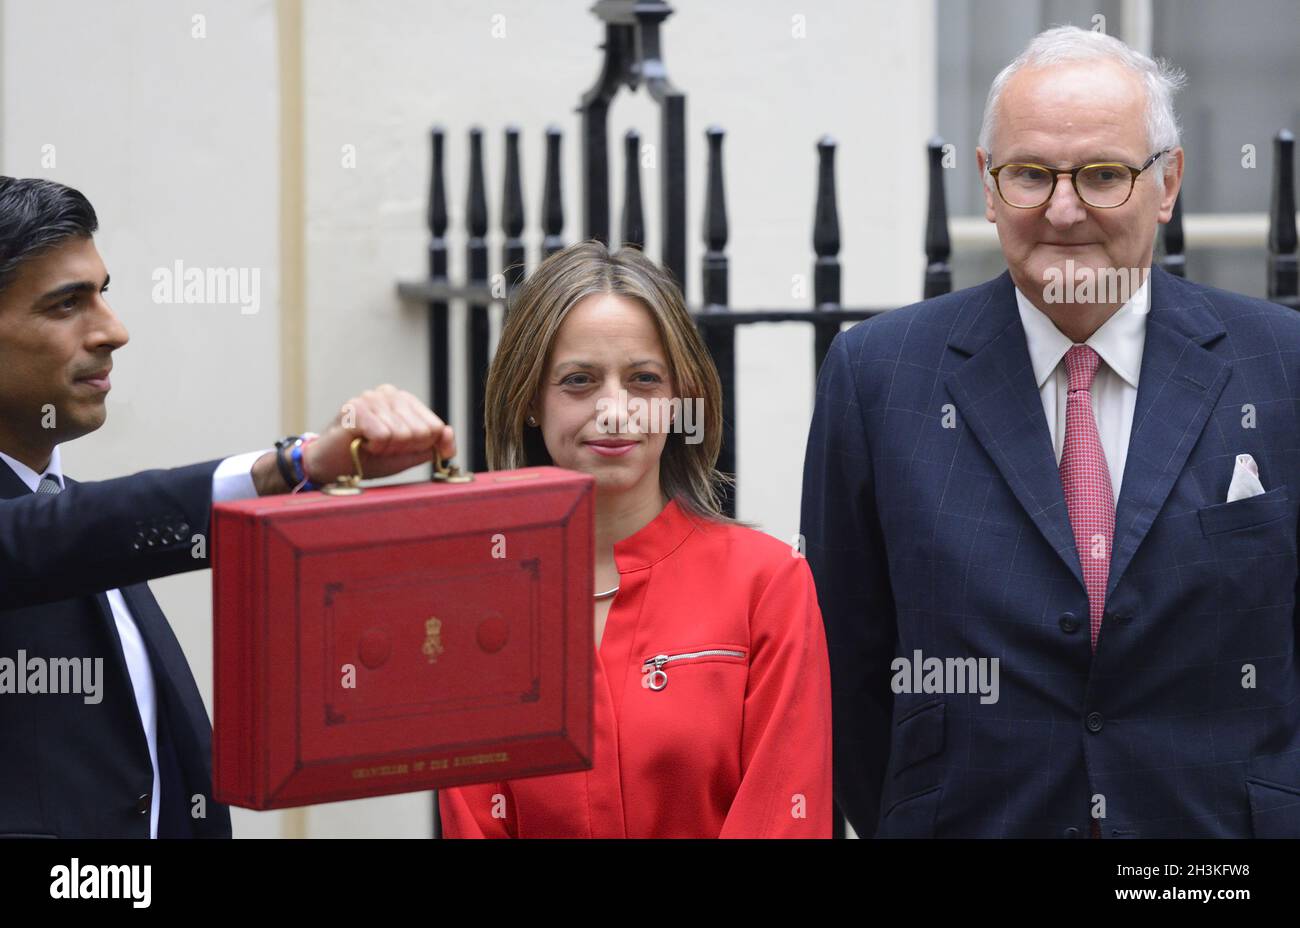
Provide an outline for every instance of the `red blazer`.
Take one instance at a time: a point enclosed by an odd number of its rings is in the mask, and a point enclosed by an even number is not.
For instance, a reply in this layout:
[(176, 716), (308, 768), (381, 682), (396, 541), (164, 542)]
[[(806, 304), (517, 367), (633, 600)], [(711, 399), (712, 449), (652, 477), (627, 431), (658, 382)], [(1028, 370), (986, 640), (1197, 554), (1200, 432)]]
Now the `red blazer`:
[[(691, 517), (673, 501), (641, 531), (613, 546), (620, 581), (594, 665), (595, 737), (593, 770), (440, 790), (438, 798), (446, 837), (832, 837), (831, 689), (826, 644), (812, 577), (805, 559), (786, 544), (758, 530)], [(654, 671), (656, 655), (671, 657)]]

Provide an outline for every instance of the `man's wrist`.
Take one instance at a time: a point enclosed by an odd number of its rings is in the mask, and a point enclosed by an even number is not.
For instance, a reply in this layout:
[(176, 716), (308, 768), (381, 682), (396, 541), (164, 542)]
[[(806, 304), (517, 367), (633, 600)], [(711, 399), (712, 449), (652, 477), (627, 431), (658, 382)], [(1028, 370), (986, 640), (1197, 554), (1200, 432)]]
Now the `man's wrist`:
[(251, 475), (258, 496), (263, 496), (286, 493), (294, 488), (287, 484), (281, 473), (276, 459), (279, 452), (275, 451), (268, 451), (256, 460), (252, 468)]
[[(271, 459), (280, 476), (280, 481), (268, 480), (265, 486), (268, 492), (294, 492), (319, 489), (319, 484), (313, 481), (305, 465), (304, 453), (309, 445), (319, 437), (316, 433), (306, 432), (301, 435), (290, 435), (275, 442), (275, 451)], [(258, 495), (264, 495), (260, 489)]]

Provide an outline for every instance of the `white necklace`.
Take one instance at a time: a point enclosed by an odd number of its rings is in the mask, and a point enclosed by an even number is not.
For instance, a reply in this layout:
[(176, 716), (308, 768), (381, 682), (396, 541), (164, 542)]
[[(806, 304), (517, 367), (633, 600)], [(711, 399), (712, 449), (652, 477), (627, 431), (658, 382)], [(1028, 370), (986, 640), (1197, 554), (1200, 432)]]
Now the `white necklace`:
[(610, 596), (617, 592), (620, 587), (616, 585), (614, 588), (603, 592), (598, 592), (593, 595), (593, 599), (602, 599)]

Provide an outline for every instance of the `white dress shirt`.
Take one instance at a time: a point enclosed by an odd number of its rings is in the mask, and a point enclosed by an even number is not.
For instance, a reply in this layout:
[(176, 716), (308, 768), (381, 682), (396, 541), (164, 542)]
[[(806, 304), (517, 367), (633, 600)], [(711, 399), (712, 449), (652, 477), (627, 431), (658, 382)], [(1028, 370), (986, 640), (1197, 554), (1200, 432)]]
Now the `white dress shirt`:
[[(157, 721), (154, 677), (144, 642), (130, 610), (119, 589), (105, 591), (123, 649), (153, 768), (153, 785), (151, 797), (150, 837), (157, 838), (160, 803), (160, 778), (157, 751)], [(267, 451), (258, 451), (224, 459), (214, 473), (212, 491), (213, 502), (251, 498), (257, 495), (251, 474), (253, 463)], [(62, 473), (60, 451), (57, 445), (53, 450), (49, 464), (43, 473), (38, 473), (23, 463), (1, 452), (0, 457), (34, 493), (43, 476), (50, 476), (66, 489)]]
[[(1094, 349), (1101, 358), (1091, 389), (1093, 412), (1109, 471), (1114, 499), (1118, 502), (1132, 428), (1144, 344), (1149, 295), (1149, 278), (1085, 343)], [(1063, 358), (1074, 343), (1016, 287), (1015, 294), (1032, 364), (1058, 466), (1064, 445), (1069, 377)]]

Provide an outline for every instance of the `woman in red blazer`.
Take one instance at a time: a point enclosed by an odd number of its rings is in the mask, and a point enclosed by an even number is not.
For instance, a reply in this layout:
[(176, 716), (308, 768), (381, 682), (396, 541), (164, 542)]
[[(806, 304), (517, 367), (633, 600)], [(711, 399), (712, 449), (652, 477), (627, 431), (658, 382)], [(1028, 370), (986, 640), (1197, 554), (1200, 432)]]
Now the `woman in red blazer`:
[(597, 241), (571, 246), (545, 260), (515, 295), (491, 369), (486, 391), (487, 453), (492, 470), (553, 463), (595, 476), (595, 744), (592, 770), (445, 789), (438, 794), (445, 837), (831, 837), (833, 812), (829, 662), (812, 576), (801, 550), (722, 516), (716, 494), (725, 478), (714, 469), (722, 438), (719, 378), (674, 281), (634, 247), (611, 254)]

